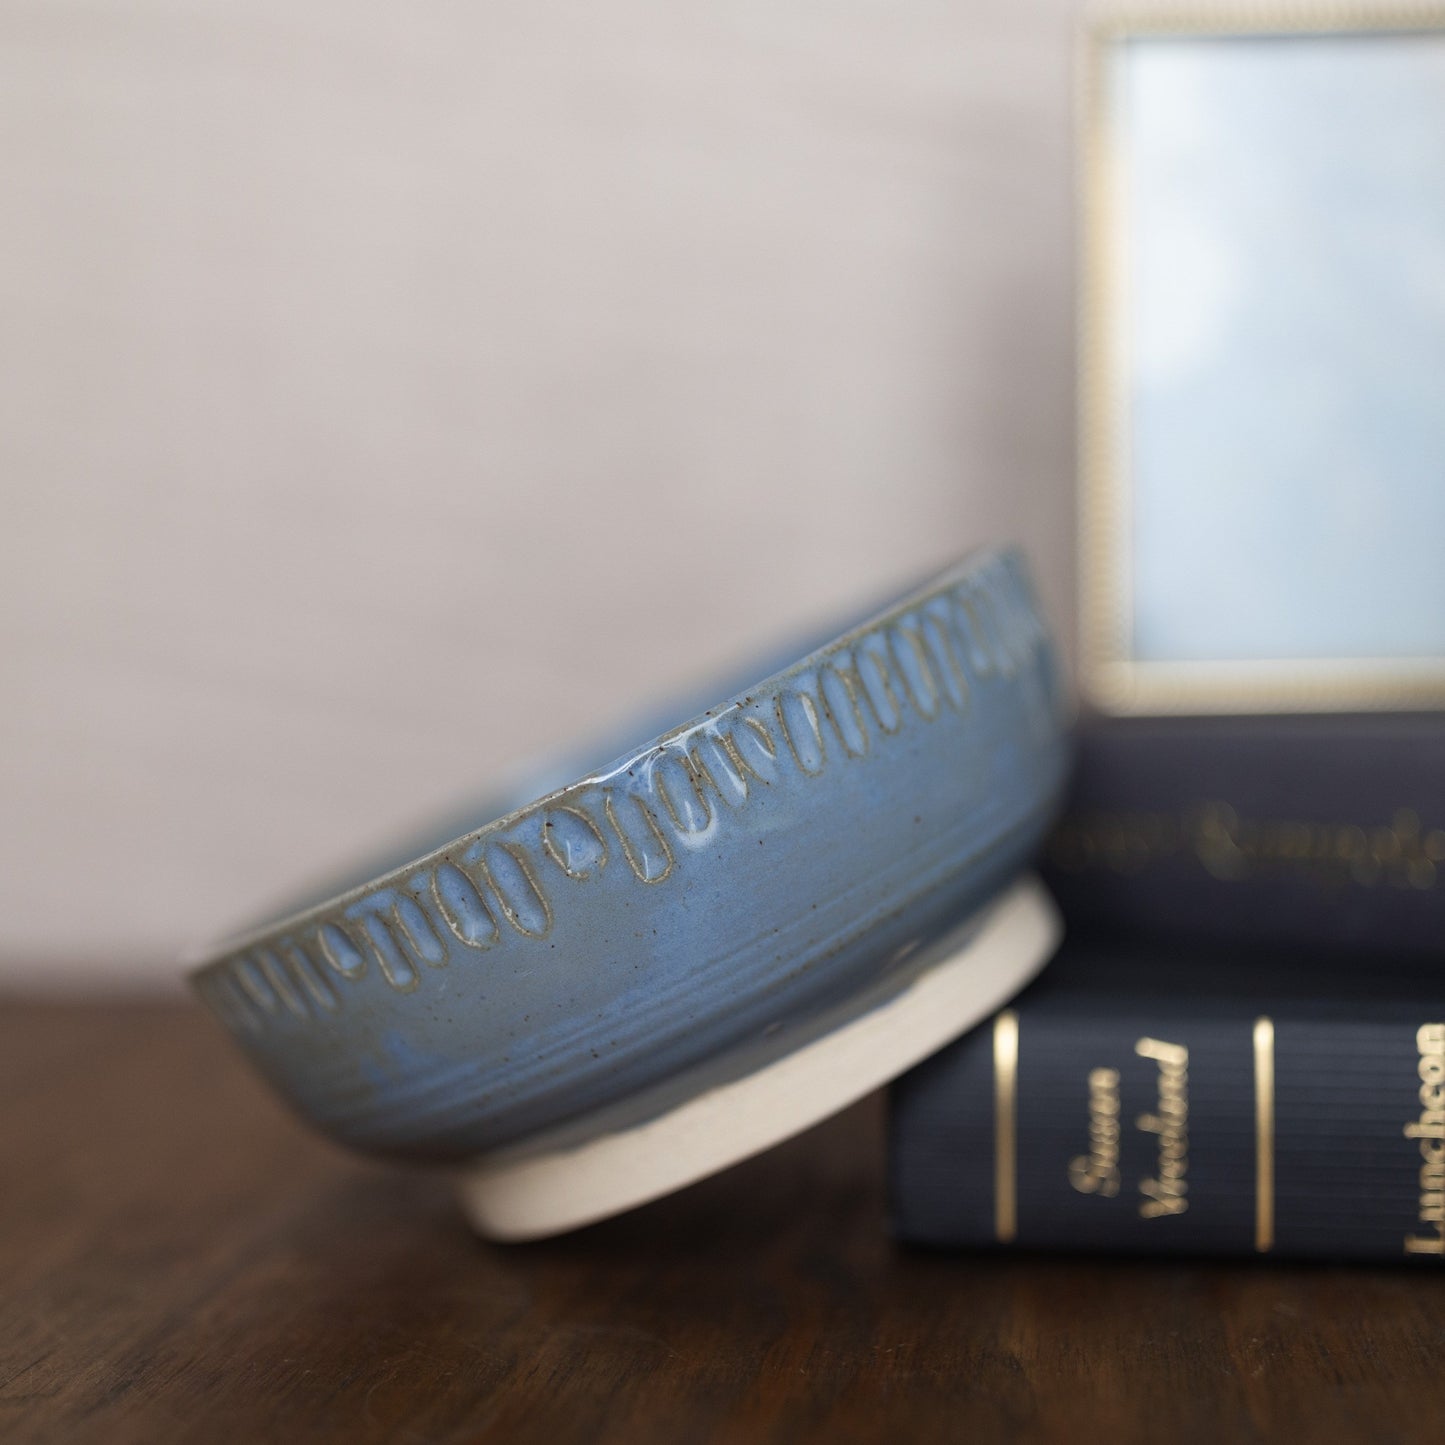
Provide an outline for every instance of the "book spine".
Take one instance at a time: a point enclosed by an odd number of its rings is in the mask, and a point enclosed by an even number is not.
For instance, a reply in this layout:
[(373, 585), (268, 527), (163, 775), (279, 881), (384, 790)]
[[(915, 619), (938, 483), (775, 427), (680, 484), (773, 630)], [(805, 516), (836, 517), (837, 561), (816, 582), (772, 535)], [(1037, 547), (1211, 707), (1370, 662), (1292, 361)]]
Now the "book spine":
[(1075, 778), (1064, 816), (1047, 847), (1044, 873), (1073, 933), (1128, 932), (1147, 936), (1368, 948), (1439, 955), (1445, 947), (1445, 721), (1434, 715), (1368, 718), (1090, 720), (1078, 730)]
[(903, 1240), (936, 1246), (1386, 1261), (1445, 1266), (1445, 999), (1430, 1012), (1401, 1009), (1396, 1019), (1292, 1018), (1281, 1008), (1247, 1000), (1231, 1015), (1202, 1017), (1183, 999), (1160, 998), (1148, 1011), (1096, 1013), (1080, 994), (1031, 1004), (1024, 999), (897, 1082), (890, 1095), (889, 1170), (892, 1229)]

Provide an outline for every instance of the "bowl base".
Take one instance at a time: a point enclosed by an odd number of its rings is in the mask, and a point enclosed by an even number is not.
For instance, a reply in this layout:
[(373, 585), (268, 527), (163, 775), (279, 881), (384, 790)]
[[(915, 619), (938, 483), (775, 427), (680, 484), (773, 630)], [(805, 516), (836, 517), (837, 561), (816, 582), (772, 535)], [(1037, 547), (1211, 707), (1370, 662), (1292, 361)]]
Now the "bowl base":
[(538, 1239), (596, 1222), (675, 1191), (783, 1141), (840, 1110), (914, 1066), (990, 1014), (1020, 990), (1051, 956), (1061, 936), (1061, 923), (1050, 899), (1036, 879), (1024, 878), (933, 947), (937, 959), (904, 990), (826, 1034), (731, 1081), (710, 1088), (633, 1127), (587, 1137), (574, 1120), (568, 1144), (551, 1146), (541, 1137), (476, 1160), (461, 1170), (458, 1187), (463, 1210), (479, 1235), (502, 1242)]

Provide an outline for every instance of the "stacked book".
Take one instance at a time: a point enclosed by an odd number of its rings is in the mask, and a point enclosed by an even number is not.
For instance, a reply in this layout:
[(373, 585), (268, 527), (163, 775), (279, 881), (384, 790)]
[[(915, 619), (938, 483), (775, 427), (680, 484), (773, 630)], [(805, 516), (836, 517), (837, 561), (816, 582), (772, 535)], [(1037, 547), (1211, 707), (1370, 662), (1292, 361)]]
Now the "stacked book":
[(1445, 730), (1435, 716), (1092, 719), (1077, 729), (1077, 768), (1069, 806), (1048, 847), (1047, 877), (1062, 907), (1070, 937), (1042, 977), (992, 1020), (897, 1082), (891, 1098), (890, 1163), (893, 1225), (900, 1238), (929, 1245), (1425, 1261), (1445, 1257), (1445, 1006), (1436, 971), (1445, 912)]

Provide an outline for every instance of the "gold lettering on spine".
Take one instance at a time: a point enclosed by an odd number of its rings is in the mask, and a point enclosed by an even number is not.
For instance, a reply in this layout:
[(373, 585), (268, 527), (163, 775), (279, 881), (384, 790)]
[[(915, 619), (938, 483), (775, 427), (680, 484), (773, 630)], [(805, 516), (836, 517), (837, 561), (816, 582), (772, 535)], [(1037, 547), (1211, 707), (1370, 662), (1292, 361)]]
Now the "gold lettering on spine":
[(1417, 1032), (1420, 1116), (1403, 1127), (1404, 1137), (1417, 1140), (1420, 1154), (1418, 1219), (1423, 1233), (1406, 1236), (1403, 1251), (1411, 1255), (1445, 1256), (1445, 1023), (1436, 1022), (1423, 1024)]
[(1275, 1192), (1274, 1187), (1275, 1126), (1275, 1032), (1272, 1019), (1262, 1016), (1255, 1021), (1253, 1033), (1255, 1122), (1256, 1168), (1255, 1209), (1255, 1248), (1257, 1252), (1268, 1252), (1274, 1245)]
[(1068, 1177), (1073, 1188), (1081, 1193), (1110, 1198), (1117, 1196), (1121, 1182), (1119, 1164), (1121, 1144), (1119, 1074), (1114, 1068), (1094, 1068), (1088, 1076), (1089, 1098), (1089, 1153), (1072, 1159), (1068, 1167)]
[(1294, 875), (1320, 886), (1373, 888), (1384, 884), (1423, 891), (1445, 886), (1445, 828), (1424, 829), (1419, 816), (1409, 809), (1396, 810), (1390, 824), (1368, 827), (1353, 823), (1244, 818), (1226, 802), (1208, 799), (1174, 814), (1094, 812), (1065, 818), (1058, 825), (1049, 846), (1054, 863), (1073, 872), (1100, 867), (1129, 876), (1164, 859), (1190, 855), (1216, 880), (1229, 883), (1261, 877)]
[(1183, 1045), (1146, 1037), (1136, 1041), (1135, 1050), (1137, 1056), (1154, 1060), (1158, 1066), (1157, 1104), (1155, 1113), (1140, 1115), (1135, 1122), (1139, 1130), (1156, 1135), (1159, 1140), (1156, 1176), (1140, 1182), (1140, 1214), (1145, 1219), (1182, 1214), (1187, 1211), (1188, 1127), (1188, 1049)]
[(995, 1236), (999, 1243), (1011, 1243), (1017, 1234), (1016, 1163), (1016, 1106), (1019, 1028), (1017, 1014), (1008, 1009), (995, 1017), (993, 1034), (995, 1151), (994, 1156)]

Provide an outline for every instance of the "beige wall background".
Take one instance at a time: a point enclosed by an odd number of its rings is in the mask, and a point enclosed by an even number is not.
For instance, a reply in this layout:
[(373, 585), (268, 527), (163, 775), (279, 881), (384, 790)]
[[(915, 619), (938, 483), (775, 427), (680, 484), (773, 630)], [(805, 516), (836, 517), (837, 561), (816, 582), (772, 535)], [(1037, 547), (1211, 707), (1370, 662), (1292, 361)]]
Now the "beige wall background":
[(1074, 7), (1068, 0), (993, 3), (639, 0), (441, 0), (423, 7), (334, 0), (199, 7), (176, 0), (12, 0), (0, 13), (0, 970), (0, 983), (53, 986), (172, 981), (178, 952), (462, 794), (499, 767), (869, 597), (985, 539), (1022, 540), (1056, 623), (1071, 624), (1072, 324), (1071, 104)]

